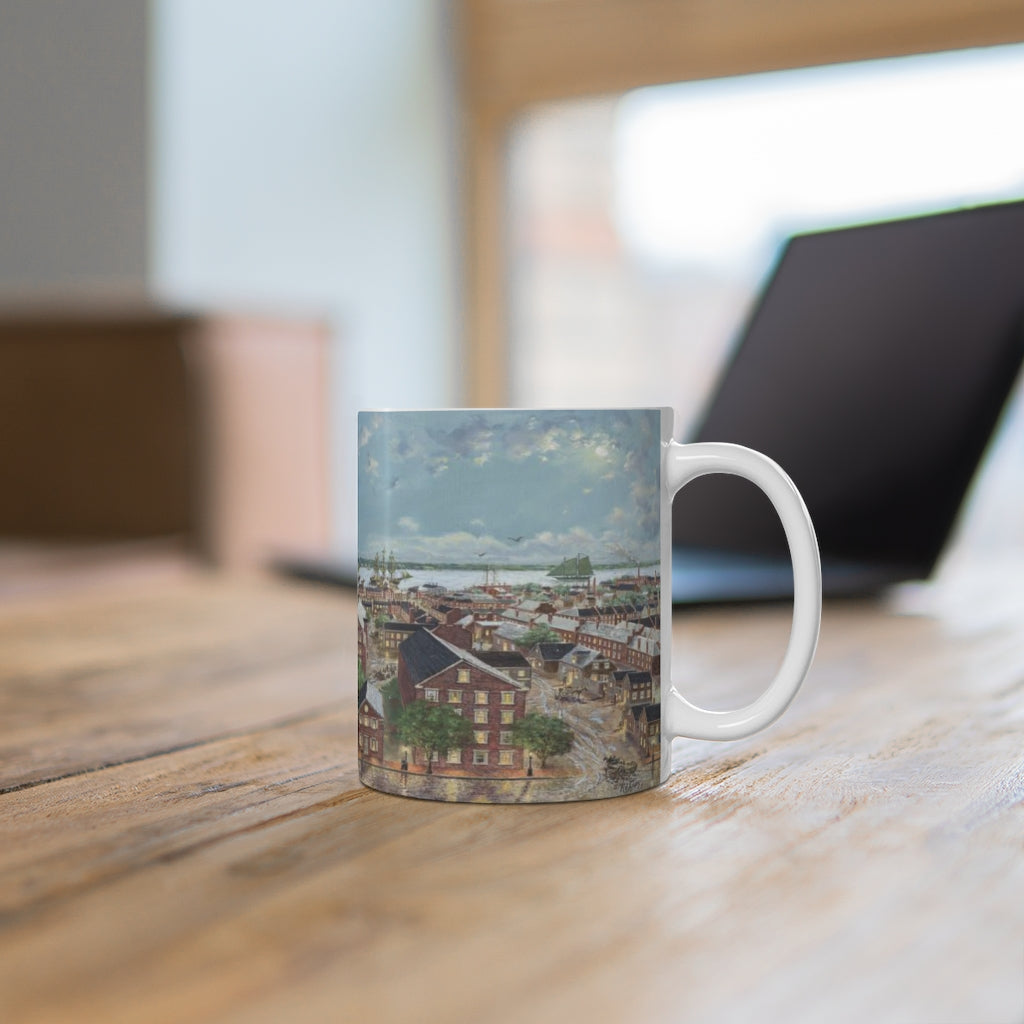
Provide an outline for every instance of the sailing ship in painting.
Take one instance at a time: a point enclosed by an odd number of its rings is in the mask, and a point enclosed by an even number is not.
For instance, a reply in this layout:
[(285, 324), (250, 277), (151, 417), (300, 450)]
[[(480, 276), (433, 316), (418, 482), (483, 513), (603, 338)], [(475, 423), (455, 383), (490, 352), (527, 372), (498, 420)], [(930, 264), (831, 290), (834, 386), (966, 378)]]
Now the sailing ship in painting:
[(587, 581), (594, 575), (590, 557), (578, 554), (573, 558), (567, 558), (549, 571), (548, 575), (556, 579), (569, 582)]
[(383, 549), (375, 553), (371, 564), (370, 581), (373, 586), (380, 587), (393, 587), (410, 578), (412, 574), (399, 565), (396, 559), (394, 550)]

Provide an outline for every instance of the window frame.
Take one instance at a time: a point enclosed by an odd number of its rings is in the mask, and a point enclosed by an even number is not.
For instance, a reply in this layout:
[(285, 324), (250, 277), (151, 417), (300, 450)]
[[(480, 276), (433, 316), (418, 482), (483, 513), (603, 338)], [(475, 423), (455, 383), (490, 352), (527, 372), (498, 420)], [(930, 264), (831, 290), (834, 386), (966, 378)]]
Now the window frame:
[(455, 18), (464, 164), (459, 175), (464, 183), (462, 268), (465, 334), (463, 395), (466, 405), (497, 408), (509, 404), (509, 364), (505, 291), (508, 271), (505, 247), (506, 145), (509, 128), (524, 111), (538, 103), (624, 92), (646, 86), (1024, 41), (1024, 5), (1009, 5), (1001, 0), (950, 0), (938, 6), (923, 0), (863, 0), (858, 4), (808, 4), (803, 0), (776, 0), (771, 4), (752, 5), (743, 0), (718, 0), (713, 4), (698, 4), (692, 0), (549, 0), (537, 4), (518, 0), (457, 0)]

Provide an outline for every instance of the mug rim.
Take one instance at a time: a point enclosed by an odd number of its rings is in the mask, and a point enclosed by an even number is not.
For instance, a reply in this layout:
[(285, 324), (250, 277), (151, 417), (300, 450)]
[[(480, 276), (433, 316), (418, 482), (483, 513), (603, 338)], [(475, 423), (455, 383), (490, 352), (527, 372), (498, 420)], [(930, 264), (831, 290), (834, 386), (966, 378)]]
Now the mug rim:
[(674, 407), (663, 405), (616, 405), (600, 406), (574, 405), (570, 406), (483, 406), (479, 407), (463, 406), (419, 407), (414, 406), (404, 407), (366, 407), (357, 409), (358, 414), (369, 413), (377, 414), (400, 413), (463, 413), (516, 412), (531, 413), (542, 412), (632, 412), (643, 411), (674, 412)]

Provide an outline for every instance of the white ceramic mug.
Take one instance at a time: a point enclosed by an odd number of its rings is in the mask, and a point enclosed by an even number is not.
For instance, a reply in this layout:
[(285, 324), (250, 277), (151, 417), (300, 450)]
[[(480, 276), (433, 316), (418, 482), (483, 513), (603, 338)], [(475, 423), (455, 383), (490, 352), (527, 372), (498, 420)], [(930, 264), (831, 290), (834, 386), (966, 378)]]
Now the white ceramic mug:
[[(678, 737), (732, 741), (770, 725), (790, 704), (811, 665), (820, 628), (821, 578), (817, 545), (806, 507), (789, 477), (769, 458), (738, 445), (680, 444), (672, 439), (672, 410), (665, 409), (384, 411), (359, 413), (359, 753), (361, 781), (374, 789), (425, 799), (503, 803), (593, 799), (651, 788), (671, 774), (671, 741)], [(710, 711), (693, 706), (671, 683), (671, 644), (661, 645), (662, 629), (670, 630), (671, 513), (672, 498), (686, 483), (708, 473), (734, 474), (750, 480), (767, 494), (782, 521), (794, 566), (794, 610), (789, 645), (776, 677), (751, 705), (732, 711)]]

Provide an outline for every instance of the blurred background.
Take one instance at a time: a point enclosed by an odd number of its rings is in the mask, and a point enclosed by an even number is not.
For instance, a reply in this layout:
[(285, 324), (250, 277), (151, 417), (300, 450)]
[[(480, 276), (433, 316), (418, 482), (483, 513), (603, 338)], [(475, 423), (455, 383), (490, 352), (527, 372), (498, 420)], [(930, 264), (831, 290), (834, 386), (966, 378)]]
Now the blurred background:
[[(677, 437), (695, 420), (783, 240), (792, 232), (1024, 196), (1024, 8), (998, 0), (867, 0), (862, 4), (670, 0), (142, 0), (6, 0), (0, 13), (0, 531), (8, 580), (47, 543), (74, 544), (173, 543), (223, 565), (258, 565), (273, 557), (328, 555), (342, 573), (355, 571), (356, 411), (361, 408), (467, 405), (669, 405), (677, 411)], [(1024, 543), (1024, 417), (1015, 397), (961, 525), (961, 542), (982, 547)]]

